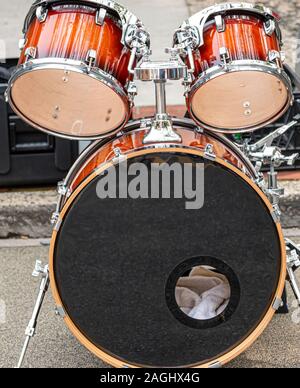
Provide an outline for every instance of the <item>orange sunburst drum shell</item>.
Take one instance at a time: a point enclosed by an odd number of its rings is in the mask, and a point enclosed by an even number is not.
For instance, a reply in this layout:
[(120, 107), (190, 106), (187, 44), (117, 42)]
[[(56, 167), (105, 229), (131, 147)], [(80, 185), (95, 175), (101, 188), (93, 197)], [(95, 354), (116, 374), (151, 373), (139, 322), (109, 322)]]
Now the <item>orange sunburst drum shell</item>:
[[(102, 137), (123, 127), (130, 117), (130, 105), (125, 87), (132, 78), (128, 70), (131, 51), (122, 44), (122, 25), (118, 18), (108, 10), (103, 25), (96, 24), (96, 14), (97, 10), (93, 5), (89, 6), (74, 4), (70, 1), (65, 4), (49, 6), (48, 13), (45, 21), (41, 22), (35, 17), (29, 26), (26, 36), (26, 43), (21, 53), (19, 67), (27, 63), (26, 50), (31, 47), (35, 49), (35, 59), (31, 61), (33, 65), (15, 79), (11, 88), (11, 96), (12, 104), (21, 116), (39, 129), (49, 131), (70, 138), (95, 138)], [(93, 71), (88, 75), (85, 67), (78, 67), (77, 63), (87, 63), (88, 54), (92, 50), (96, 53), (96, 58), (93, 64)], [(30, 99), (28, 99), (28, 90), (30, 90)]]
[[(268, 57), (270, 52), (274, 51), (280, 53), (281, 49), (281, 44), (276, 31), (269, 35), (265, 32), (264, 24), (266, 20), (261, 16), (251, 15), (241, 11), (232, 11), (232, 14), (223, 16), (225, 28), (224, 32), (218, 32), (214, 18), (206, 23), (204, 30), (204, 45), (194, 51), (193, 55), (195, 64), (195, 80), (187, 99), (187, 104), (191, 115), (200, 125), (218, 132), (250, 132), (275, 121), (286, 112), (292, 99), (292, 91), (290, 81), (282, 68), (282, 63), (270, 63)], [(232, 65), (229, 63), (230, 71), (225, 71), (220, 52), (223, 47), (227, 49)], [(190, 66), (188, 59), (186, 63)]]
[[(75, 191), (78, 186), (97, 168), (104, 163), (112, 160), (115, 155), (113, 150), (118, 149), (124, 154), (129, 153), (144, 148), (143, 140), (148, 130), (141, 129), (129, 131), (123, 135), (106, 142), (105, 144), (96, 146), (93, 152), (78, 168), (74, 174), (70, 183), (69, 181), (69, 188), (71, 192)], [(245, 162), (237, 152), (218, 135), (208, 133), (202, 133), (181, 127), (182, 126), (176, 126), (176, 131), (182, 138), (182, 146), (204, 150), (208, 144), (212, 144), (216, 157), (217, 157), (227, 162), (240, 170), (245, 172), (251, 179), (255, 178), (253, 173), (245, 163)]]

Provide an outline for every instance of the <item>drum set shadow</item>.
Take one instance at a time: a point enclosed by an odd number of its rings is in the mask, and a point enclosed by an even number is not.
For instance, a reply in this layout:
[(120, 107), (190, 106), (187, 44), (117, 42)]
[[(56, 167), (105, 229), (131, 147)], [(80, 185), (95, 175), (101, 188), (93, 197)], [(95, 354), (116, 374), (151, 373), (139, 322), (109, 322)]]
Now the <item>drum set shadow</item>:
[[(294, 272), (300, 267), (300, 251), (297, 245), (284, 237), (281, 225), (280, 199), (284, 194), (278, 183), (277, 168), (285, 163), (292, 166), (300, 155), (284, 156), (279, 148), (272, 145), (274, 140), (298, 123), (300, 116), (253, 144), (246, 135), (278, 120), (293, 104), (293, 84), (300, 86), (299, 78), (284, 62), (283, 44), (278, 17), (269, 8), (245, 3), (226, 3), (210, 7), (189, 18), (174, 33), (173, 47), (166, 50), (170, 57), (169, 61), (155, 62), (151, 60), (150, 37), (141, 21), (126, 8), (110, 0), (37, 0), (32, 6), (25, 20), (19, 63), (10, 80), (6, 94), (7, 100), (18, 115), (37, 129), (68, 139), (95, 140), (82, 154), (58, 188), (59, 198), (56, 211), (52, 217), (53, 229), (48, 266), (37, 262), (33, 275), (42, 279), (32, 317), (26, 330), (26, 339), (18, 366), (22, 366), (30, 340), (35, 334), (38, 318), (46, 292), (51, 287), (56, 305), (56, 312), (82, 344), (99, 358), (112, 366), (129, 368), (144, 367), (221, 367), (240, 355), (260, 336), (282, 304), (286, 281), (290, 283), (300, 306), (300, 292)], [(100, 196), (99, 187), (112, 171), (119, 177), (122, 169), (128, 171), (137, 167), (148, 173), (156, 168), (161, 174), (155, 198), (140, 190), (134, 199), (127, 194), (136, 177), (128, 177), (125, 195)], [(188, 164), (192, 169), (192, 188), (201, 167), (203, 203), (198, 209), (188, 209), (175, 184), (169, 186), (168, 197), (163, 196), (166, 165), (172, 173), (174, 164), (182, 172)], [(138, 121), (131, 118), (137, 93), (136, 80), (155, 83), (156, 115)], [(188, 112), (185, 118), (169, 117), (167, 105), (166, 83), (181, 79)], [(123, 182), (116, 179), (116, 193), (124, 192)], [(266, 177), (260, 170), (268, 165), (270, 170)], [(215, 302), (219, 301), (212, 315), (210, 301)], [(186, 180), (179, 180), (181, 191)], [(211, 285), (203, 289), (203, 283)]]

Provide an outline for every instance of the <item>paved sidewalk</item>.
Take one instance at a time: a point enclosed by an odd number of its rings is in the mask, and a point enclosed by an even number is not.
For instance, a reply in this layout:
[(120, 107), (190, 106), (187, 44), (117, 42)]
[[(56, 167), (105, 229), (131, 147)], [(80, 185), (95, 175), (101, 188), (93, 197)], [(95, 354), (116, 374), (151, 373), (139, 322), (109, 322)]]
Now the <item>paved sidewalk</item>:
[[(0, 368), (6, 367), (10, 368), (15, 367), (23, 344), (24, 336), (24, 331), (30, 317), (35, 299), (38, 285), (38, 281), (30, 276), (36, 259), (40, 258), (46, 264), (48, 255), (48, 247), (38, 247), (36, 241), (32, 243), (32, 248), (27, 240), (25, 247), (20, 247), (20, 242), (11, 242), (11, 248), (0, 248), (0, 302), (5, 300), (7, 320), (5, 324), (0, 324)], [(54, 315), (54, 303), (50, 292), (49, 292), (42, 310), (39, 323), (37, 336), (31, 342), (24, 366), (31, 368), (92, 368), (107, 367), (102, 362), (92, 355), (78, 343), (65, 326), (63, 320)], [(292, 322), (292, 314), (297, 317), (293, 307), (289, 315), (277, 315), (265, 332), (249, 350), (228, 366), (230, 368), (279, 368), (283, 367), (290, 368), (300, 367), (300, 326)], [(288, 287), (290, 296), (290, 305), (295, 300)], [(300, 282), (300, 271), (297, 276)], [(300, 244), (300, 236), (296, 241)]]

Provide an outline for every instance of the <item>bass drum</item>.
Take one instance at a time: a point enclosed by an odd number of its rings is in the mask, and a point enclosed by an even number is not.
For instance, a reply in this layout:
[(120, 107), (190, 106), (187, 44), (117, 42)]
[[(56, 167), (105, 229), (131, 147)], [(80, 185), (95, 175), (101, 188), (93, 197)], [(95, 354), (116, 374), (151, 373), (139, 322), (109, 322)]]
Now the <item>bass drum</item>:
[[(240, 152), (221, 135), (202, 133), (188, 120), (174, 120), (174, 127), (182, 137), (182, 143), (143, 145), (146, 130), (140, 122), (131, 123), (123, 134), (92, 145), (75, 165), (66, 181), (67, 189), (59, 204), (60, 213), (54, 229), (50, 252), (50, 273), (52, 290), (59, 311), (63, 312), (65, 323), (82, 344), (102, 360), (115, 367), (215, 367), (224, 365), (246, 350), (259, 336), (270, 322), (283, 292), (286, 275), (286, 252), (281, 227), (273, 215), (273, 207), (254, 181), (257, 177), (253, 168)], [(183, 170), (188, 163), (195, 170), (200, 166), (204, 167), (204, 205), (194, 210), (186, 208), (186, 199), (175, 195), (176, 186), (170, 185), (170, 198), (166, 199), (161, 195), (151, 199), (144, 195), (136, 199), (119, 196), (99, 199), (99, 186), (113, 169), (116, 177), (120, 177), (125, 164), (128, 170), (134, 166), (143, 166), (142, 171), (150, 173), (154, 165), (181, 166)], [(221, 279), (230, 291), (223, 309), (211, 318), (194, 318), (178, 301), (179, 284), (192, 273), (199, 273), (210, 273), (210, 278)], [(124, 181), (115, 180), (116, 188), (124, 191)], [(135, 177), (127, 173), (129, 190)]]

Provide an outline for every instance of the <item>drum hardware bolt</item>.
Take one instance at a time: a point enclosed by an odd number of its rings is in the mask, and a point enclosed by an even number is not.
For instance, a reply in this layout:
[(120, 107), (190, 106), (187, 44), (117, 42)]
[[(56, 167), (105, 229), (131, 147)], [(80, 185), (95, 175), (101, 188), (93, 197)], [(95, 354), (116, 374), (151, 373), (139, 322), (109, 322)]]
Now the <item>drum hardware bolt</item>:
[(252, 115), (252, 111), (250, 109), (245, 111), (245, 115), (248, 116)]
[(270, 50), (268, 53), (267, 61), (268, 59), (268, 61), (276, 64), (278, 69), (278, 71), (281, 75), (283, 67), (283, 65), (281, 55), (281, 53), (275, 50)]
[(216, 16), (215, 17), (215, 21), (218, 33), (222, 33), (225, 32), (226, 28), (225, 21), (222, 15), (218, 15)]
[(28, 47), (25, 51), (26, 62), (27, 61), (31, 60), (29, 59), (34, 59), (36, 58), (37, 50), (35, 47)]
[(48, 9), (43, 6), (39, 6), (36, 10), (36, 16), (40, 23), (42, 23), (46, 21), (48, 14)]
[(276, 24), (275, 20), (271, 19), (267, 20), (264, 24), (264, 29), (265, 33), (269, 36), (272, 36), (276, 30)]
[(64, 74), (67, 76), (70, 75), (70, 71), (68, 70), (64, 70)]
[(53, 229), (55, 232), (59, 232), (60, 228), (62, 224), (62, 219), (59, 218), (53, 228)]
[(119, 158), (122, 154), (122, 153), (121, 149), (117, 147), (117, 148), (114, 149), (114, 153), (116, 158)]
[(54, 225), (58, 222), (59, 218), (59, 215), (61, 215), (57, 212), (54, 212), (51, 217), (51, 221), (50, 221), (52, 225)]
[(64, 83), (68, 83), (69, 79), (67, 77), (63, 77), (62, 79)]
[(231, 56), (230, 58), (229, 50), (225, 47), (221, 47), (219, 52), (220, 54), (220, 58), (223, 64), (225, 70), (227, 71), (229, 70), (228, 65), (231, 61)]
[(121, 149), (118, 147), (116, 147), (113, 152), (114, 152), (115, 157), (112, 160), (113, 163), (119, 163), (126, 160), (127, 156), (123, 154)]
[(244, 108), (249, 108), (251, 105), (251, 103), (249, 102), (245, 102), (243, 105)]
[(55, 106), (54, 110), (55, 108), (55, 111), (60, 112), (60, 107), (59, 106)]
[(58, 119), (59, 115), (58, 117), (58, 114), (55, 113), (52, 115), (53, 119)]
[(88, 64), (88, 70), (87, 68), (88, 74), (91, 71), (95, 64), (97, 56), (97, 54), (96, 50), (90, 49), (87, 54), (86, 60), (87, 66)]
[(64, 308), (61, 306), (57, 306), (55, 309), (55, 315), (59, 317), (64, 318), (66, 317), (66, 314)]
[(210, 159), (208, 160), (213, 160), (213, 162), (216, 158), (216, 156), (214, 152), (214, 146), (211, 144), (207, 144), (205, 148), (205, 150), (204, 154), (205, 158)]
[(66, 186), (64, 181), (60, 182), (59, 182), (57, 186), (57, 190), (58, 194), (62, 196), (69, 197), (71, 192), (70, 193), (70, 189)]
[(107, 14), (107, 10), (105, 8), (101, 8), (97, 11), (96, 16), (96, 24), (102, 26), (104, 25), (105, 19)]
[(129, 82), (128, 86), (127, 87), (127, 91), (129, 98), (130, 102), (133, 104), (135, 98), (138, 93), (138, 90), (136, 84), (133, 82)]
[(280, 310), (278, 309), (281, 308), (283, 306), (283, 302), (281, 298), (276, 298), (273, 304), (273, 309), (276, 311)]
[(198, 126), (195, 128), (195, 132), (199, 134), (203, 134), (204, 133), (204, 129)]

